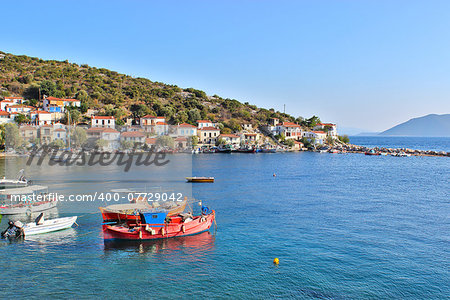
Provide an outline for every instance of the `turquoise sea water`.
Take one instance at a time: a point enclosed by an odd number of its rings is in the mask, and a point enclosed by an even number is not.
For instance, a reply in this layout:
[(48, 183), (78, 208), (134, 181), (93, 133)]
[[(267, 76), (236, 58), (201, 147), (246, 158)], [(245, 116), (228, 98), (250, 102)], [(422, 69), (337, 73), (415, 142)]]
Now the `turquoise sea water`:
[[(3, 265), (0, 281), (0, 295), (3, 299), (16, 297), (115, 298), (184, 298), (188, 297), (342, 299), (430, 299), (447, 298), (450, 292), (450, 159), (438, 157), (372, 157), (359, 154), (279, 153), (273, 154), (214, 154), (192, 156), (193, 175), (216, 177), (215, 184), (194, 184), (192, 194), (217, 211), (217, 230), (190, 237), (134, 244), (103, 244), (99, 214), (95, 214), (98, 203), (93, 204), (83, 213), (72, 203), (60, 204), (58, 215), (70, 215), (77, 209), (80, 227), (15, 243), (0, 242), (0, 255)], [(80, 193), (106, 186), (137, 186), (153, 175), (147, 173), (144, 166), (125, 173), (106, 167), (102, 169), (65, 168), (52, 173), (42, 167), (29, 167), (28, 175), (56, 189)], [(173, 179), (173, 186), (188, 186), (181, 177)], [(87, 176), (98, 178), (95, 182), (82, 180)], [(276, 256), (281, 260), (277, 267), (272, 262)], [(19, 169), (24, 159), (14, 159)]]

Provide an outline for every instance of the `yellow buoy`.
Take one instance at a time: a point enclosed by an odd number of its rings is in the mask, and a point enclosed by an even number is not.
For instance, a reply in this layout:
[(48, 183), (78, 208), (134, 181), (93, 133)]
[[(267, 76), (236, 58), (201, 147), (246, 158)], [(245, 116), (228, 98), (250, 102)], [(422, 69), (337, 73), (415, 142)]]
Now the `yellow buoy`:
[(279, 259), (278, 258), (274, 258), (273, 263), (277, 265), (279, 264)]

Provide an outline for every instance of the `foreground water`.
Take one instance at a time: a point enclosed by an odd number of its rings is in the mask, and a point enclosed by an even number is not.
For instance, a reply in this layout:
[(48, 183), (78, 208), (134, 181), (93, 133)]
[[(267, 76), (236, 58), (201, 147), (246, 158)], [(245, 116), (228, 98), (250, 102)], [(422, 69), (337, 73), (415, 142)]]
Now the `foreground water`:
[[(28, 239), (18, 243), (0, 243), (0, 255), (3, 265), (0, 281), (0, 294), (2, 298), (25, 297), (52, 297), (83, 298), (95, 296), (105, 298), (143, 297), (148, 298), (177, 298), (196, 297), (247, 298), (288, 297), (320, 299), (403, 298), (429, 299), (447, 297), (450, 293), (450, 183), (450, 159), (438, 157), (375, 157), (353, 154), (286, 153), (282, 154), (218, 154), (193, 156), (193, 175), (216, 177), (216, 183), (193, 185), (193, 194), (217, 211), (218, 231), (190, 237), (131, 245), (126, 244), (104, 245), (96, 202), (89, 209), (93, 214), (81, 214), (78, 228)], [(59, 190), (67, 189), (79, 193), (105, 186), (126, 187), (145, 183), (145, 168), (135, 168), (126, 173), (110, 169), (64, 168), (49, 179), (49, 170), (43, 167), (28, 167), (27, 173), (33, 178)], [(71, 215), (75, 204), (62, 203), (58, 215)], [(173, 185), (189, 185), (181, 178), (173, 178)], [(14, 159), (13, 164), (20, 168), (24, 163), (24, 159)], [(272, 264), (273, 257), (280, 257), (279, 267)], [(92, 182), (83, 178), (98, 178)]]

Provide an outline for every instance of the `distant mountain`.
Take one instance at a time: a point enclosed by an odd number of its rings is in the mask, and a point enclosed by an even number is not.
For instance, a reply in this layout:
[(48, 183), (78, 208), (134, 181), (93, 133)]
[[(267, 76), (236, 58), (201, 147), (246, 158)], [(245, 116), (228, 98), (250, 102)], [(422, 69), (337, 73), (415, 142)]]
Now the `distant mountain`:
[(355, 135), (357, 136), (375, 136), (381, 134), (378, 132), (361, 132), (357, 134)]
[(408, 121), (400, 124), (380, 133), (380, 135), (391, 136), (410, 136), (433, 137), (450, 137), (450, 114), (436, 115), (438, 114), (430, 114), (425, 116), (411, 119)]

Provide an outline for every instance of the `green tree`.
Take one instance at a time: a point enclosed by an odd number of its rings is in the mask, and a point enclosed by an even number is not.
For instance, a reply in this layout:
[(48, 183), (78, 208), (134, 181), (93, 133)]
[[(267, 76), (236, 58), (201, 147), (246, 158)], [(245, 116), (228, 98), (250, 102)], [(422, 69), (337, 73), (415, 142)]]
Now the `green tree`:
[(101, 149), (102, 149), (108, 146), (109, 144), (109, 142), (103, 139), (100, 139), (96, 141), (96, 146), (100, 148)]
[(332, 136), (328, 136), (326, 139), (326, 143), (330, 145), (334, 145), (334, 140)]
[(348, 135), (344, 135), (342, 136), (338, 136), (338, 139), (342, 142), (348, 144), (350, 141)]
[(23, 143), (23, 141), (20, 135), (20, 133), (19, 129), (17, 125), (13, 123), (8, 123), (6, 124), (5, 125), (5, 144), (7, 148), (17, 149), (21, 147)]
[(84, 101), (88, 100), (88, 94), (85, 90), (81, 90), (76, 93), (75, 97), (77, 100)]
[(156, 141), (156, 145), (162, 147), (167, 147), (173, 149), (174, 147), (174, 139), (168, 136), (164, 136), (166, 135), (162, 136), (159, 136)]
[(198, 145), (199, 138), (197, 137), (199, 136), (194, 135), (192, 136), (191, 137), (191, 145), (194, 147)]
[(201, 119), (200, 111), (197, 109), (192, 109), (187, 112), (189, 122), (191, 122), (193, 124), (199, 120)]
[(21, 124), (25, 123), (29, 123), (30, 121), (28, 117), (23, 114), (18, 114), (14, 119), (15, 122), (20, 125)]
[(64, 141), (60, 139), (57, 139), (53, 141), (50, 144), (51, 147), (54, 147), (59, 149), (64, 148), (66, 147), (64, 146), (66, 146)]
[(43, 80), (40, 85), (41, 95), (51, 96), (55, 96), (55, 94), (57, 90), (57, 86), (55, 82), (47, 80)]
[(77, 127), (72, 131), (71, 136), (71, 141), (76, 148), (82, 147), (87, 141), (87, 135), (86, 130), (80, 127)]
[(121, 142), (121, 148), (125, 150), (128, 150), (133, 148), (134, 147), (134, 143), (131, 141), (127, 141), (125, 140)]

